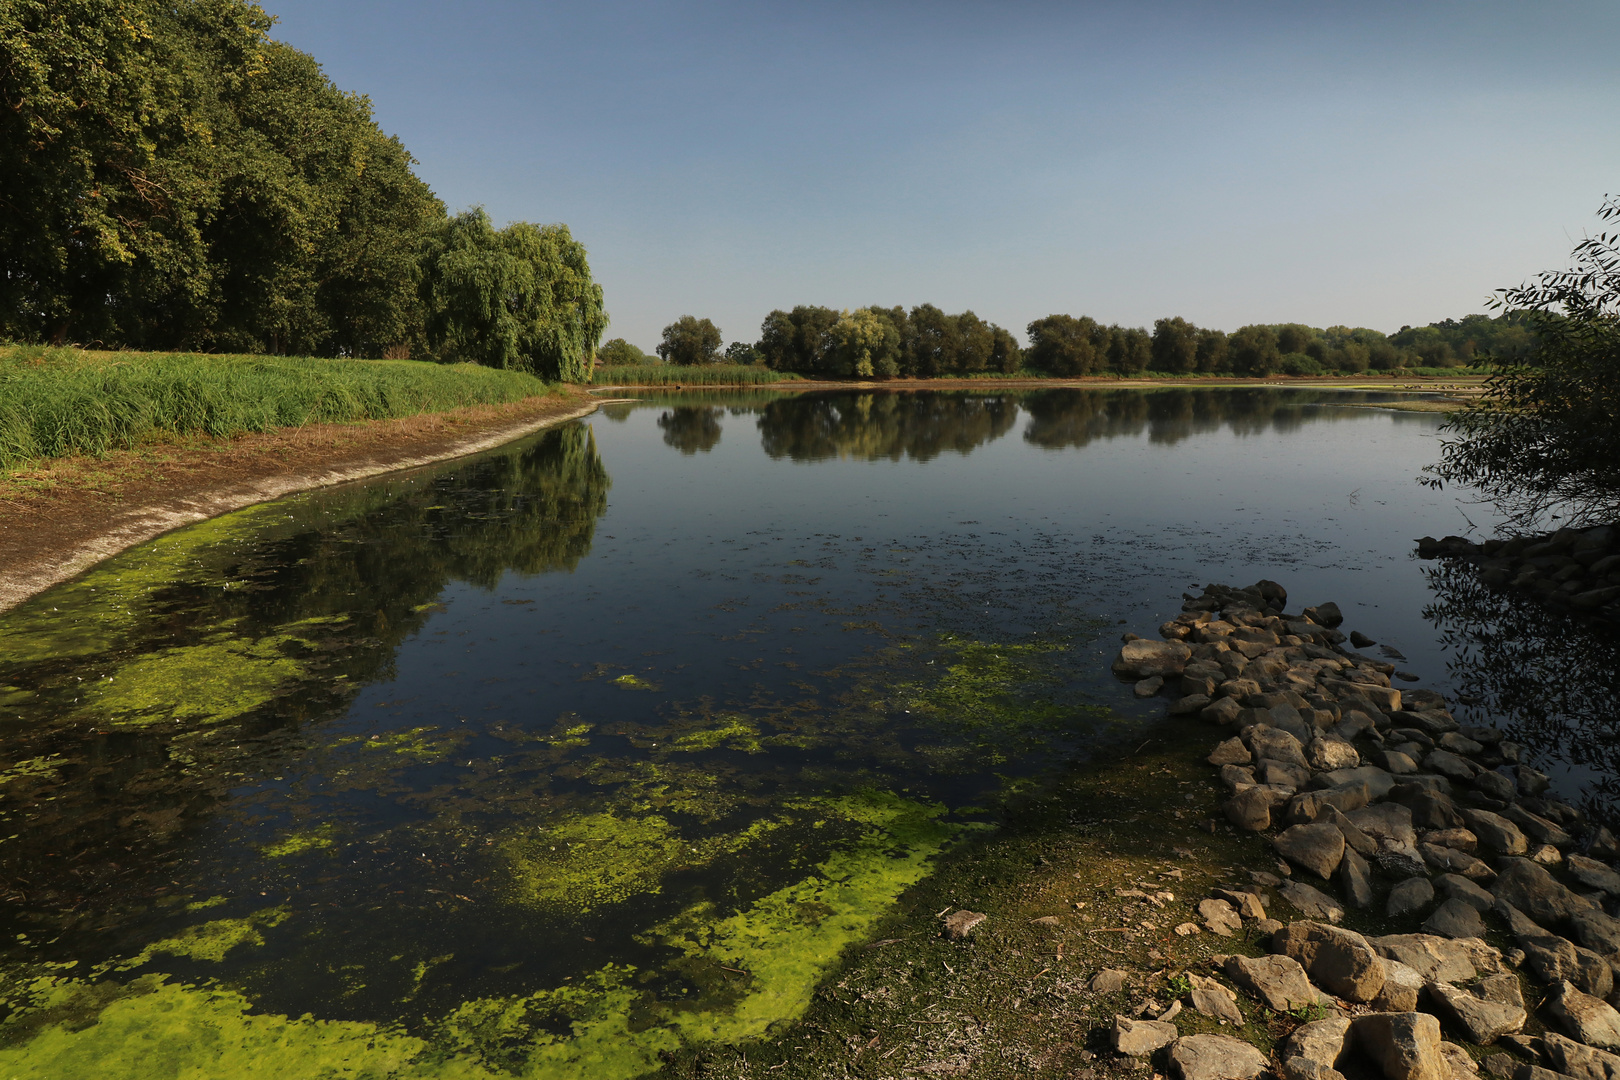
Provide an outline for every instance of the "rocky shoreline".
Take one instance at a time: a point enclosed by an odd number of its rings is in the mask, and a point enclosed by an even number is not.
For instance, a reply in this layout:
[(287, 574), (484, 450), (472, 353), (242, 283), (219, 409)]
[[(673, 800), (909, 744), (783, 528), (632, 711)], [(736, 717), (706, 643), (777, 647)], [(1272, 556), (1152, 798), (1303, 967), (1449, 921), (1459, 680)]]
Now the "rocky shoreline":
[(1420, 559), (1459, 559), (1475, 565), (1482, 583), (1491, 588), (1510, 588), (1555, 608), (1596, 615), (1609, 619), (1620, 619), (1620, 527), (1605, 525), (1584, 529), (1565, 528), (1546, 535), (1487, 540), (1480, 544), (1459, 536), (1423, 537), (1417, 541)]
[[(1549, 792), (1549, 778), (1520, 761), (1521, 749), (1495, 728), (1459, 725), (1439, 693), (1396, 689), (1394, 666), (1352, 650), (1375, 643), (1340, 630), (1343, 615), (1333, 603), (1286, 614), (1287, 593), (1273, 581), (1245, 588), (1210, 585), (1152, 640), (1128, 634), (1113, 669), (1143, 696), (1171, 695), (1170, 714), (1212, 724), (1220, 735), (1207, 759), (1226, 788), (1224, 818), (1204, 827), (1266, 834), (1277, 852), (1277, 866), (1249, 872), (1249, 883), (1215, 888), (1173, 932), (1183, 939), (1205, 934), (1265, 945), (1264, 956), (1212, 954), (1207, 974), (1190, 970), (1169, 984), (1169, 1004), (1150, 999), (1113, 1021), (1107, 1047), (1122, 1060), (1144, 1060), (1182, 1080), (1250, 1080), (1263, 1074), (1296, 1080), (1472, 1080), (1481, 1072), (1505, 1080), (1620, 1080), (1619, 920), (1613, 917), (1620, 890), (1616, 836)], [(1613, 534), (1591, 530), (1477, 555), (1489, 559), (1566, 559), (1591, 580), (1616, 571)], [(1208, 1028), (1208, 1019), (1237, 1031), (1245, 1025), (1243, 1004), (1295, 1022), (1267, 1048)], [(1344, 928), (1347, 915), (1359, 925), (1424, 918), (1419, 932), (1377, 935)], [(1138, 976), (1104, 968), (1087, 985), (1093, 994), (1116, 995)], [(970, 912), (946, 922), (946, 936), (967, 936)], [(1563, 586), (1580, 575), (1549, 575), (1571, 600), (1583, 594)], [(1184, 1013), (1205, 1018), (1190, 1035), (1176, 1021)], [(1269, 915), (1286, 910), (1304, 917), (1285, 922)]]

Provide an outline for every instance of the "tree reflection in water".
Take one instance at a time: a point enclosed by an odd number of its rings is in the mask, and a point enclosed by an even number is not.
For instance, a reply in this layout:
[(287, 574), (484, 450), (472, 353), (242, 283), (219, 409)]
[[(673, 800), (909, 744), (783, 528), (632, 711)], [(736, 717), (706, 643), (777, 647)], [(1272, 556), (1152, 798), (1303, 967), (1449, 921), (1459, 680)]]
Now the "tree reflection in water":
[(1620, 670), (1620, 635), (1614, 627), (1556, 612), (1508, 590), (1494, 590), (1483, 585), (1471, 564), (1446, 561), (1423, 570), (1435, 595), (1423, 615), (1440, 629), (1441, 639), (1453, 655), (1448, 665), (1453, 684), (1467, 699), (1481, 702), (1461, 710), (1471, 723), (1495, 721), (1524, 747), (1531, 759), (1550, 771), (1562, 766), (1582, 788), (1584, 808), (1600, 820), (1615, 822), (1620, 803), (1620, 731), (1615, 672)]
[(711, 451), (721, 439), (720, 417), (723, 410), (713, 406), (677, 406), (663, 412), (658, 419), (658, 426), (664, 431), (663, 442), (686, 455)]

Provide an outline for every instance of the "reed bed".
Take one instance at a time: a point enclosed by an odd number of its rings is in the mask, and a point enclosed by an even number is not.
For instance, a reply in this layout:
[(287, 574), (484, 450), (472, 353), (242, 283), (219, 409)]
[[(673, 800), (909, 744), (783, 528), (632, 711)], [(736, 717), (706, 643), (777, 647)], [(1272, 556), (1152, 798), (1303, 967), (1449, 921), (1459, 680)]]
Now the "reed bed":
[(694, 385), (760, 385), (784, 381), (797, 380), (799, 376), (754, 366), (717, 364), (699, 366), (629, 365), (597, 368), (593, 375), (593, 385), (634, 386)]
[(69, 348), (16, 347), (0, 350), (0, 468), (11, 468), (31, 460), (70, 455), (101, 455), (110, 450), (131, 447), (164, 433), (201, 434), (218, 437), (317, 423), (397, 418), (469, 405), (509, 403), (550, 392), (547, 384), (531, 375), (468, 364), (444, 365), (419, 361), (133, 353), (92, 353)]

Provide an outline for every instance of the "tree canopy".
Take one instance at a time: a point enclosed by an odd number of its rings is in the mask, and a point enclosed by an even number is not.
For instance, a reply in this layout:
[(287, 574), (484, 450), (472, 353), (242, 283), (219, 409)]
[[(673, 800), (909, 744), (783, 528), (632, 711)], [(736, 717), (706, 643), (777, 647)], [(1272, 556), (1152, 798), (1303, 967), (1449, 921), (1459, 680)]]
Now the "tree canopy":
[[(375, 125), (368, 98), (336, 88), (313, 58), (269, 37), (273, 18), (246, 0), (7, 0), (0, 13), (0, 338), (122, 347), (353, 356), (403, 355), (439, 344), (454, 358), (488, 358), (539, 372), (578, 370), (606, 320), (582, 253), (563, 227), (509, 226), (502, 251), (536, 268), (532, 284), (509, 267), (495, 278), (519, 286), (502, 317), (485, 301), (490, 326), (473, 333), (466, 322), (468, 308), (432, 309), (449, 271), (423, 262), (465, 240), (466, 223), (447, 222), (443, 205), (417, 176), (405, 146)], [(549, 321), (519, 333), (512, 324), (535, 315)], [(532, 347), (520, 364), (511, 350)], [(471, 296), (463, 279), (458, 302)]]
[(871, 306), (841, 311), (825, 307), (799, 306), (788, 312), (773, 310), (762, 323), (760, 340), (755, 347), (764, 363), (773, 369), (821, 377), (936, 377), (992, 371), (1012, 374), (1022, 368), (1023, 354), (1013, 334), (967, 310), (953, 316), (930, 304), (912, 308)]
[(717, 363), (721, 360), (722, 333), (710, 319), (684, 315), (663, 329), (661, 341), (656, 350), (660, 359), (669, 364), (690, 366)]
[[(1571, 269), (1545, 272), (1531, 282), (1499, 292), (1499, 304), (1534, 335), (1534, 344), (1518, 363), (1506, 363), (1494, 372), (1478, 405), (1449, 416), (1440, 461), (1428, 468), (1426, 482), (1437, 487), (1449, 482), (1471, 485), (1503, 512), (1507, 527), (1541, 526), (1556, 516), (1565, 526), (1620, 521), (1620, 232), (1601, 232), (1576, 244)], [(1620, 200), (1607, 198), (1598, 213), (1605, 223), (1620, 220)]]

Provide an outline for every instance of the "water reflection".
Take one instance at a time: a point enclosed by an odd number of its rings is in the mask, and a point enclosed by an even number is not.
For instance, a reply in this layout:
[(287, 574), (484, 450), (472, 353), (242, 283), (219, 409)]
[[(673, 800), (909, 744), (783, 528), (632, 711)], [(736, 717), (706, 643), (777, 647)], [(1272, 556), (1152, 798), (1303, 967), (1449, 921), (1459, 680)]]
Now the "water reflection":
[(964, 454), (1009, 432), (1019, 415), (1015, 401), (1008, 395), (885, 393), (807, 394), (797, 398), (768, 403), (760, 412), (758, 422), (764, 452), (771, 457), (807, 461), (841, 458), (929, 461), (948, 451)]
[(720, 417), (723, 411), (718, 407), (685, 405), (661, 412), (657, 422), (664, 433), (663, 442), (686, 455), (710, 451), (719, 443), (721, 436)]
[(1477, 569), (1467, 563), (1446, 561), (1424, 568), (1435, 598), (1423, 610), (1453, 654), (1448, 669), (1458, 691), (1482, 704), (1466, 708), (1474, 720), (1495, 720), (1526, 748), (1543, 770), (1568, 777), (1568, 793), (1580, 788), (1586, 809), (1600, 820), (1615, 822), (1620, 808), (1620, 730), (1617, 726), (1617, 674), (1620, 670), (1620, 632), (1612, 625), (1551, 610), (1508, 589), (1490, 589), (1479, 581)]

